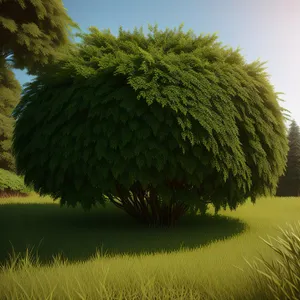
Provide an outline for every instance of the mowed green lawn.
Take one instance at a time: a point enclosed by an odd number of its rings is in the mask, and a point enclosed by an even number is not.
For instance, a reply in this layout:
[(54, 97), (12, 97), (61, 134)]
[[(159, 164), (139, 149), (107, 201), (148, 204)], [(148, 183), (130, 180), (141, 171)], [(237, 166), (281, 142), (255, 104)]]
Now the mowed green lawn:
[[(273, 252), (259, 237), (279, 236), (278, 226), (285, 228), (287, 222), (293, 224), (300, 219), (300, 198), (260, 198), (254, 206), (250, 201), (235, 211), (221, 211), (219, 216), (197, 217), (184, 217), (175, 228), (164, 229), (152, 228), (137, 223), (124, 212), (110, 205), (105, 208), (100, 207), (86, 213), (80, 208), (62, 208), (49, 197), (42, 198), (34, 193), (26, 198), (12, 198), (0, 199), (0, 261), (2, 265), (7, 262), (13, 246), (16, 252), (25, 252), (27, 248), (32, 249), (34, 255), (38, 251), (40, 262), (32, 265), (28, 260), (19, 261), (20, 269), (3, 268), (0, 274), (0, 299), (223, 299), (251, 299), (259, 299), (259, 295), (255, 295), (255, 287), (249, 277), (251, 271), (243, 259), (251, 261), (260, 254), (268, 260), (276, 258)], [(60, 254), (69, 261), (56, 259), (53, 264), (53, 256)], [(95, 255), (97, 248), (101, 252)]]

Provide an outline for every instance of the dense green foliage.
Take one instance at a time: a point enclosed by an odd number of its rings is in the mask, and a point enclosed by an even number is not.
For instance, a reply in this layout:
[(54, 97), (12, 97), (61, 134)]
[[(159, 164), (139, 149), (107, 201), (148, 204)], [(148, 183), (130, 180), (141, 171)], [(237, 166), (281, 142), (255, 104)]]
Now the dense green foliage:
[(0, 168), (11, 171), (15, 171), (15, 161), (11, 149), (13, 129), (14, 120), (11, 114), (13, 110), (19, 101), (21, 97), (21, 86), (15, 78), (14, 74), (7, 63), (3, 64), (5, 65), (0, 65)]
[(289, 131), (288, 137), (289, 145), (289, 149), (287, 157), (287, 166), (285, 174), (281, 176), (278, 184), (277, 196), (300, 196), (300, 132), (299, 127), (295, 121), (293, 120), (290, 126)]
[(0, 66), (3, 59), (10, 59), (14, 67), (21, 69), (27, 68), (29, 72), (34, 74), (39, 68), (53, 60), (57, 54), (58, 49), (68, 44), (71, 31), (72, 28), (78, 28), (78, 25), (72, 21), (70, 17), (68, 16), (61, 0), (0, 0)]
[(17, 194), (17, 195), (22, 194), (29, 194), (32, 189), (31, 187), (27, 187), (24, 183), (24, 178), (6, 170), (4, 170), (0, 168), (0, 197), (4, 195), (7, 196)]
[(35, 190), (42, 195), (47, 194), (60, 199), (62, 204), (74, 205), (79, 201), (85, 209), (98, 201), (103, 204), (108, 199), (134, 216), (151, 223), (171, 223), (188, 210), (205, 212), (208, 203), (213, 203), (216, 210), (228, 206), (233, 210), (250, 196), (254, 203), (256, 196), (275, 192), (279, 176), (284, 172), (288, 147), (282, 112), (277, 100), (278, 96), (270, 83), (262, 65), (258, 60), (248, 65), (238, 51), (218, 44), (216, 35), (195, 36), (192, 31), (185, 33), (181, 29), (161, 31), (152, 26), (147, 37), (137, 28), (133, 33), (120, 30), (117, 38), (108, 31), (101, 32), (92, 26), (89, 34), (81, 34), (82, 42), (70, 51), (69, 56), (54, 64), (25, 88), (23, 96), (15, 111), (18, 118), (14, 133), (14, 148), (18, 172), (25, 175), (25, 182), (34, 184)]

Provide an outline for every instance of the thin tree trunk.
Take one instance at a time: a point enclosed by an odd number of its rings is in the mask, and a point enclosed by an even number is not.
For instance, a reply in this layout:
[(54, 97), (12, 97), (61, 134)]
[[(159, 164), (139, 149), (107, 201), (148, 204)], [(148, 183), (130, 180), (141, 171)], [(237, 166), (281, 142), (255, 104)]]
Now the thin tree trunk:
[(116, 206), (126, 211), (128, 214), (142, 222), (156, 226), (174, 226), (181, 216), (183, 216), (188, 211), (188, 206), (181, 203), (174, 200), (176, 199), (171, 199), (171, 202), (167, 204), (159, 204), (159, 196), (154, 188), (150, 187), (148, 191), (143, 189), (141, 185), (137, 183), (133, 186), (129, 193), (116, 183), (116, 187), (117, 195), (120, 200), (118, 201), (111, 195), (108, 196), (111, 202)]

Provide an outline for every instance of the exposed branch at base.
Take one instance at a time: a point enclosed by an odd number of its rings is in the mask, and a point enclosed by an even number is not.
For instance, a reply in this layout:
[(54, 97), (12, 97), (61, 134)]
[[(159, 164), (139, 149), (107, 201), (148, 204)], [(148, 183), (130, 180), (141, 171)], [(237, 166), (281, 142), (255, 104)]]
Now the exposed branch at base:
[[(146, 189), (143, 188), (141, 184), (137, 182), (132, 186), (130, 190), (126, 189), (116, 181), (116, 197), (111, 194), (107, 196), (114, 205), (123, 210), (136, 219), (140, 220), (141, 222), (158, 226), (173, 226), (178, 221), (180, 217), (187, 213), (190, 207), (189, 205), (176, 199), (174, 193), (170, 203), (161, 203), (159, 196), (155, 188), (150, 186)], [(212, 202), (208, 202), (200, 201), (207, 204)], [(181, 186), (181, 188), (186, 188), (188, 187)]]
[(106, 195), (113, 204), (119, 208), (124, 209), (122, 203), (123, 202), (119, 202), (115, 201), (114, 197), (115, 199), (115, 197), (111, 195)]

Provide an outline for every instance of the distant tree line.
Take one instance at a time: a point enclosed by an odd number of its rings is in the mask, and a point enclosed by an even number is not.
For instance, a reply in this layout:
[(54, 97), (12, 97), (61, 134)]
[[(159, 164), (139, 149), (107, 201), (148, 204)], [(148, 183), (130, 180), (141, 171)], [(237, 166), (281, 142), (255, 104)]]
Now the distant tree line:
[(288, 135), (289, 149), (287, 157), (287, 163), (286, 170), (283, 176), (281, 176), (279, 180), (277, 192), (277, 196), (293, 196), (297, 197), (300, 196), (300, 131), (298, 126), (295, 120), (293, 120), (290, 126)]

